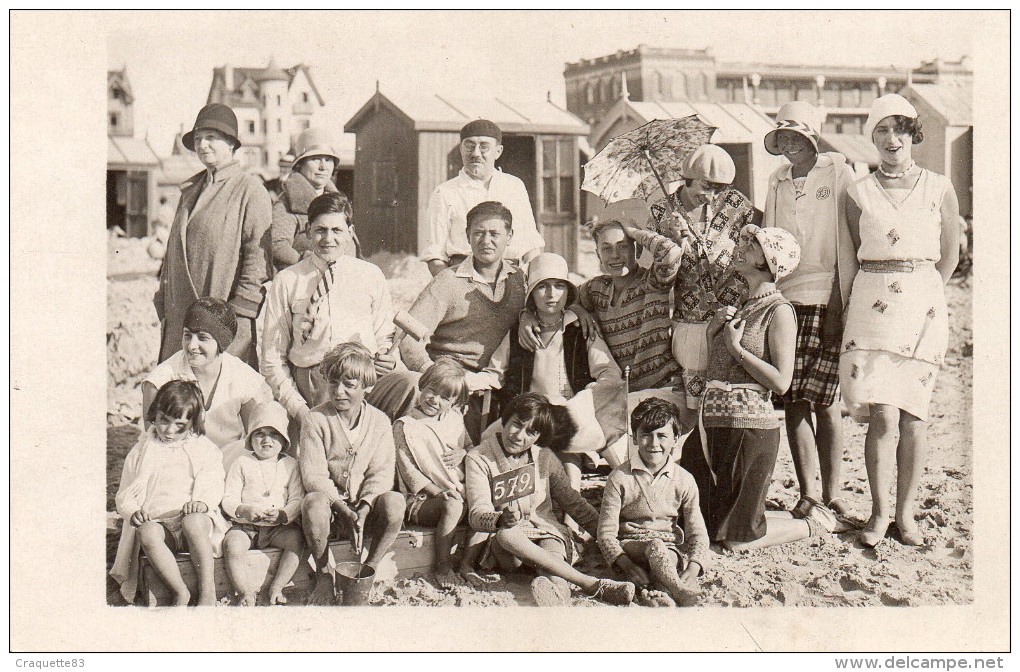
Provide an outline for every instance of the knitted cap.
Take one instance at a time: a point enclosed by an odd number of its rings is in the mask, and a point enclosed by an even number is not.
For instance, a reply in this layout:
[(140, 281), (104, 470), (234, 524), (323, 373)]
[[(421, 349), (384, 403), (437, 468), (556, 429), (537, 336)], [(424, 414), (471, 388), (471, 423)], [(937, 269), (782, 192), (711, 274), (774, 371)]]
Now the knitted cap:
[(777, 127), (765, 135), (764, 142), (765, 148), (770, 154), (777, 155), (781, 154), (778, 144), (778, 131), (787, 130), (795, 132), (807, 138), (818, 153), (818, 134), (825, 116), (823, 111), (803, 101), (793, 101), (782, 106), (777, 115)]
[(767, 264), (776, 282), (793, 272), (799, 264), (801, 253), (800, 247), (793, 234), (779, 227), (762, 227), (752, 224), (748, 224), (743, 227), (740, 233), (742, 239), (753, 235), (762, 248)]
[(241, 146), (238, 136), (238, 124), (236, 116), (232, 109), (226, 105), (215, 103), (204, 106), (198, 114), (192, 130), (185, 134), (182, 139), (184, 146), (189, 150), (194, 151), (194, 134), (198, 131), (208, 129), (219, 131), (228, 137), (235, 149)]
[(477, 119), (463, 126), (460, 132), (460, 136), (461, 140), (470, 137), (482, 136), (494, 138), (499, 145), (502, 141), (502, 134), (501, 130), (494, 122), (483, 119)]
[(722, 184), (731, 184), (735, 177), (735, 165), (731, 157), (723, 148), (713, 144), (703, 144), (688, 156), (684, 162), (682, 168), (683, 177), (687, 179), (695, 179)]
[(870, 142), (875, 128), (883, 119), (892, 116), (901, 116), (916, 119), (918, 114), (913, 105), (905, 98), (898, 94), (888, 94), (878, 98), (873, 102), (863, 130), (865, 136)]
[(185, 314), (183, 326), (191, 332), (203, 331), (209, 333), (217, 343), (219, 352), (225, 351), (231, 344), (237, 332), (237, 325), (236, 316), (232, 308), (225, 302), (219, 299), (208, 297), (204, 297), (193, 302)]

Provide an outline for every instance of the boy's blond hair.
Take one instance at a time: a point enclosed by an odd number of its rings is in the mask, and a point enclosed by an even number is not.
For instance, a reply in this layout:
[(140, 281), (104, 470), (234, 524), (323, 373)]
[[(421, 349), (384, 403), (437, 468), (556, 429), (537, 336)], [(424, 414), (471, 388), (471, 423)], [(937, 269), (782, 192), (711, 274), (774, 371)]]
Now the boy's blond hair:
[(356, 379), (365, 387), (372, 387), (377, 381), (377, 375), (372, 355), (361, 343), (347, 342), (336, 346), (325, 355), (319, 366), (320, 373), (329, 383), (337, 383), (347, 379)]

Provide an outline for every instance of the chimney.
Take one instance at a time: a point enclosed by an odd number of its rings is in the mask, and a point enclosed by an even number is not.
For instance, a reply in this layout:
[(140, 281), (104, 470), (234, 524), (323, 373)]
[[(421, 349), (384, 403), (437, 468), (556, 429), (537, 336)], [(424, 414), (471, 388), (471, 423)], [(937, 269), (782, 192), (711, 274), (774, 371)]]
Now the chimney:
[(234, 75), (233, 67), (230, 63), (224, 64), (223, 70), (226, 90), (231, 92), (235, 90), (234, 80), (233, 73)]

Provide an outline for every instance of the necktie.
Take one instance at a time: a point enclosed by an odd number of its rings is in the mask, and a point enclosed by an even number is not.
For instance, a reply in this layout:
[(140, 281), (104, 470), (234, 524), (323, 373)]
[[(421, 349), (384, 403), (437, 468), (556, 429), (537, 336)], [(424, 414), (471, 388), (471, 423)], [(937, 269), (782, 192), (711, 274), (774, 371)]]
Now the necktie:
[(302, 340), (306, 341), (311, 338), (318, 338), (322, 336), (328, 323), (328, 295), (333, 283), (334, 262), (327, 262), (327, 267), (323, 273), (312, 295), (306, 316), (305, 324), (302, 331)]

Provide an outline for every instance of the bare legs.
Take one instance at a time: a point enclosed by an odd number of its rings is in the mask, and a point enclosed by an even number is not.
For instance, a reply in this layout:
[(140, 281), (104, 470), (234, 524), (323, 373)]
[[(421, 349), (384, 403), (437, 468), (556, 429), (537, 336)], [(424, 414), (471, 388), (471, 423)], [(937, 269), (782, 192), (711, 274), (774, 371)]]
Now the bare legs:
[(739, 551), (746, 551), (779, 545), (807, 538), (810, 534), (810, 528), (805, 520), (791, 518), (789, 512), (780, 512), (766, 511), (766, 532), (764, 536), (756, 540), (748, 542), (724, 541), (723, 545), (730, 550)]
[(872, 547), (884, 537), (892, 518), (889, 506), (894, 454), (897, 473), (897, 491), (895, 509), (896, 518), (904, 542), (913, 545), (922, 543), (914, 519), (915, 497), (927, 453), (926, 436), (926, 423), (918, 418), (893, 406), (882, 404), (872, 404), (869, 428), (865, 443), (865, 458), (872, 499), (872, 516), (861, 536), (862, 543)]
[[(214, 577), (213, 550), (209, 537), (212, 527), (212, 520), (206, 514), (192, 513), (184, 516), (182, 520), (182, 529), (198, 579), (199, 598), (198, 606), (210, 606), (216, 602)], [(156, 571), (173, 593), (175, 606), (186, 606), (190, 600), (191, 596), (178, 567), (176, 557), (167, 545), (166, 540), (167, 529), (158, 521), (149, 521), (141, 525), (138, 530), (141, 547)]]
[[(464, 511), (465, 503), (459, 499), (444, 499), (437, 497), (430, 497), (421, 505), (417, 515), (417, 522), (422, 525), (436, 528), (434, 561), (436, 575), (441, 585), (446, 586), (455, 582), (455, 576), (453, 572), (453, 558), (452, 551), (454, 531), (461, 519)], [(473, 557), (468, 565), (473, 564)]]
[(256, 606), (256, 590), (247, 576), (244, 556), (251, 546), (251, 541), (246, 533), (237, 529), (233, 529), (226, 533), (223, 544), (224, 559), (230, 582), (239, 596), (239, 605), (244, 606)]
[[(786, 404), (786, 428), (800, 489), (801, 497), (828, 503), (836, 497), (841, 488), (843, 450), (843, 437), (840, 411), (838, 402), (826, 407), (803, 400), (798, 400)], [(819, 493), (815, 475), (821, 471), (821, 492)]]

